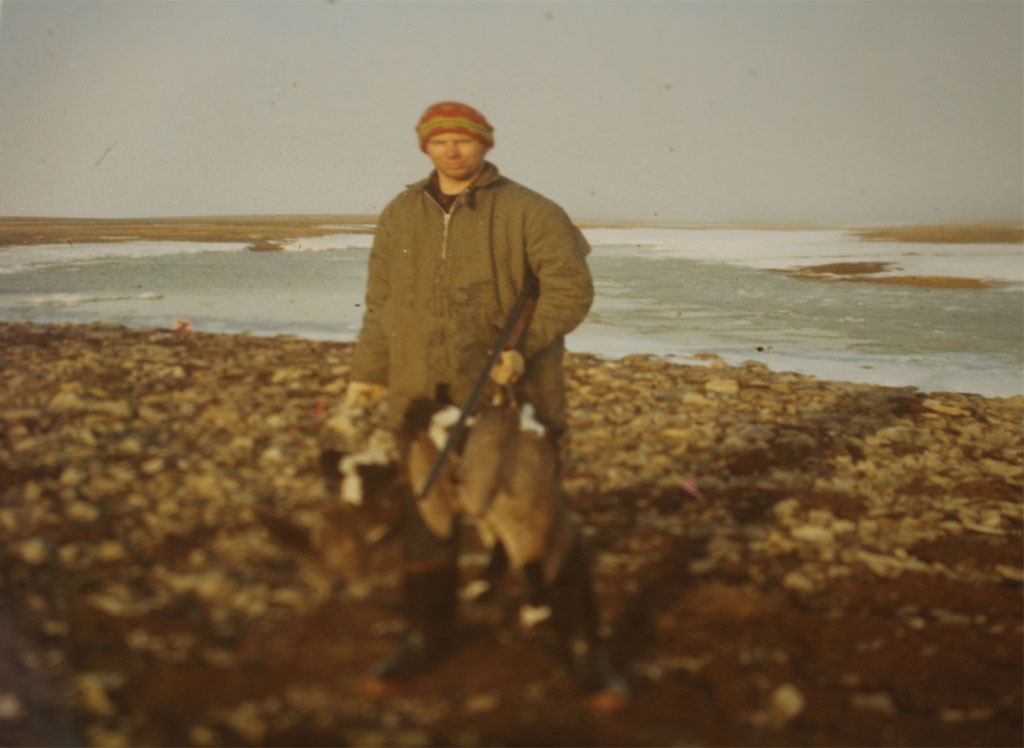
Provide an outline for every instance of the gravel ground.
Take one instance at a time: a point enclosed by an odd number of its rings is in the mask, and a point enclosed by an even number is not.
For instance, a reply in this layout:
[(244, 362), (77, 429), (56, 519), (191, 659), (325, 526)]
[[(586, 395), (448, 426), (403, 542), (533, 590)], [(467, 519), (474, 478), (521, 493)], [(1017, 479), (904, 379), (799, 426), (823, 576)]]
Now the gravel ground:
[[(567, 357), (573, 423), (564, 451), (564, 486), (580, 520), (611, 651), (635, 687), (630, 708), (613, 715), (591, 714), (542, 633), (525, 633), (516, 622), (514, 578), (496, 602), (463, 605), (455, 654), (388, 701), (369, 700), (358, 689), (361, 674), (401, 636), (392, 550), (381, 555), (373, 587), (333, 576), (308, 543), (308, 533), (332, 502), (317, 467), (331, 412), (348, 382), (349, 344), (89, 326), (0, 323), (0, 745), (1023, 745), (1022, 397), (1007, 399), (828, 382), (753, 365), (729, 367), (712, 355), (690, 367), (641, 356), (611, 362), (580, 354)], [(481, 569), (481, 548), (468, 541), (461, 568), (467, 582)], [(268, 516), (288, 524), (292, 537), (268, 525)]]

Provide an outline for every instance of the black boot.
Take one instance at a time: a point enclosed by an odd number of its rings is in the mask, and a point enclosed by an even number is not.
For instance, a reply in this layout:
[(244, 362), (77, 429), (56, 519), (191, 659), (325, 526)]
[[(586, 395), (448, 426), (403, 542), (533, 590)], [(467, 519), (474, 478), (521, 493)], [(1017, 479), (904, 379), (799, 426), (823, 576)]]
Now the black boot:
[(597, 708), (603, 711), (615, 710), (628, 701), (629, 686), (625, 678), (615, 671), (605, 642), (598, 631), (598, 619), (588, 566), (581, 549), (576, 542), (549, 591), (553, 622), (563, 645), (575, 678), (585, 692), (597, 695), (601, 701)]
[(487, 602), (494, 598), (498, 587), (507, 573), (509, 560), (503, 544), (497, 540), (494, 545), (488, 549), (488, 562), (478, 578), (467, 587), (464, 594), (465, 599), (475, 602)]
[(456, 566), (444, 566), (435, 570), (406, 572), (404, 593), (406, 609), (410, 627), (406, 641), (396, 652), (377, 662), (371, 669), (371, 676), (385, 680), (392, 680), (412, 675), (421, 671), (446, 654), (451, 644), (451, 632), (456, 606), (458, 574)]

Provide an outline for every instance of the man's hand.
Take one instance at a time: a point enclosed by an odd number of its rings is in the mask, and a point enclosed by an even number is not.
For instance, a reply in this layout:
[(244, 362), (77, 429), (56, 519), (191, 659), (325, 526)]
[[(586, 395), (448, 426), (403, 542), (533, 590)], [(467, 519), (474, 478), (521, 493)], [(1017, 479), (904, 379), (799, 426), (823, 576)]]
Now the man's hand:
[(500, 385), (505, 386), (513, 384), (520, 379), (525, 371), (525, 362), (522, 354), (515, 350), (507, 350), (502, 352), (500, 359), (492, 370), (490, 375), (492, 380)]
[(380, 384), (368, 382), (353, 381), (347, 386), (343, 404), (345, 409), (370, 408), (382, 401), (388, 395), (388, 388)]

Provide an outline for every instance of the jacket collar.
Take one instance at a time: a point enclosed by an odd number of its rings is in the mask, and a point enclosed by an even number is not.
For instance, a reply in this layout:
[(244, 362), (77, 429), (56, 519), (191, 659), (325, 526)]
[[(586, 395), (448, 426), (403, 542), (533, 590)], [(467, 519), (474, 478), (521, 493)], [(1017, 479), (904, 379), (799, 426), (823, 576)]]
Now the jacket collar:
[[(484, 168), (477, 178), (465, 191), (467, 198), (471, 199), (473, 191), (490, 186), (501, 179), (498, 168), (489, 161), (485, 161)], [(411, 190), (426, 190), (431, 180), (436, 172), (436, 169), (426, 178), (406, 186)]]

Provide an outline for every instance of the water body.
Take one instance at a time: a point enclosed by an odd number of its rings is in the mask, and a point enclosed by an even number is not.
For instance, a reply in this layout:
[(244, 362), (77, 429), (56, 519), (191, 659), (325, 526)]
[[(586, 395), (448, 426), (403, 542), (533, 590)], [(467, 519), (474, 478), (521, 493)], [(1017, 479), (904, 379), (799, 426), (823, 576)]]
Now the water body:
[[(685, 361), (697, 353), (714, 352), (733, 365), (755, 359), (777, 370), (790, 370), (831, 379), (1005, 396), (1024, 393), (1024, 256), (1020, 245), (950, 245), (862, 242), (842, 231), (754, 231), (643, 229), (595, 229), (585, 232), (593, 247), (590, 262), (598, 294), (588, 319), (568, 338), (569, 349), (612, 357), (644, 352)], [(199, 331), (267, 335), (289, 334), (313, 339), (354, 340), (360, 325), (370, 235), (343, 234), (293, 242), (284, 252), (249, 252), (244, 244), (137, 242), (0, 248), (0, 321), (77, 322), (105, 321), (131, 326), (170, 327), (175, 317), (188, 316)], [(880, 262), (886, 275), (937, 275), (1001, 281), (997, 288), (957, 289), (798, 279), (779, 271), (838, 262)]]

